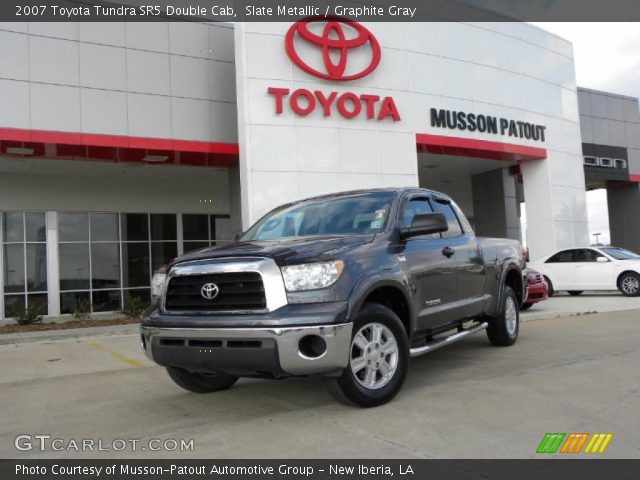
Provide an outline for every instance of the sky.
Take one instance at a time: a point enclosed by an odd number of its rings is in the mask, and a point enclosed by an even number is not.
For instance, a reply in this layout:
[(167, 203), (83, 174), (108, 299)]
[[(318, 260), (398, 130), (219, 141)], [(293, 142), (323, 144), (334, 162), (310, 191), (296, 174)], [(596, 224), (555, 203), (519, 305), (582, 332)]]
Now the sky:
[[(583, 87), (636, 97), (640, 97), (640, 23), (622, 23), (536, 22), (535, 25), (560, 36), (573, 43), (577, 85)], [(588, 213), (590, 234), (601, 233), (599, 239), (600, 243), (609, 243), (610, 239), (608, 223), (608, 215), (605, 189), (587, 192)], [(594, 242), (595, 237), (591, 236), (590, 241)]]

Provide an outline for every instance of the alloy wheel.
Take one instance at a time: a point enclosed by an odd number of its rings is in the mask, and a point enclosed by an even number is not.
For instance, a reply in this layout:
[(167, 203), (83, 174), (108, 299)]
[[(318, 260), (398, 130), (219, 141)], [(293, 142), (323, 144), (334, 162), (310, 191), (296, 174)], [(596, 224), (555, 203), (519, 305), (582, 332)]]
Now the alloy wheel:
[(350, 368), (357, 382), (362, 386), (368, 389), (379, 389), (388, 384), (395, 374), (398, 364), (398, 346), (395, 336), (389, 328), (380, 323), (370, 323), (362, 327), (353, 338), (351, 346)]

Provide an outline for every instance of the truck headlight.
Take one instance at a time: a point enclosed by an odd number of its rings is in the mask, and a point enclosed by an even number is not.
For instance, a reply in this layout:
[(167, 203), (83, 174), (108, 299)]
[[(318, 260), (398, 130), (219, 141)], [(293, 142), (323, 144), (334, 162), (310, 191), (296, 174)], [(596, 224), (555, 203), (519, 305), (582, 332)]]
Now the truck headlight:
[(334, 261), (281, 267), (282, 273), (286, 290), (292, 292), (296, 291), (317, 289), (328, 287), (337, 281), (343, 270), (344, 266), (344, 262), (340, 260)]
[(154, 273), (151, 284), (151, 297), (161, 297), (164, 293), (167, 277), (166, 273)]

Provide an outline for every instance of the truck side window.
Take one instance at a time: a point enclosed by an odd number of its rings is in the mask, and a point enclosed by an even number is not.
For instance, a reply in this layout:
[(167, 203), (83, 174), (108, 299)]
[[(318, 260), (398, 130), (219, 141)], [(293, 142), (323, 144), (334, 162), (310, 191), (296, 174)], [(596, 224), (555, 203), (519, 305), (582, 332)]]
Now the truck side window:
[(463, 234), (463, 231), (459, 221), (452, 207), (449, 203), (444, 202), (434, 201), (433, 206), (436, 212), (442, 213), (445, 217), (448, 223), (448, 231), (444, 232), (441, 234), (443, 238), (455, 237)]
[(432, 208), (427, 198), (412, 198), (405, 204), (401, 221), (401, 227), (403, 228), (410, 227), (414, 216), (418, 214), (431, 213), (433, 212)]

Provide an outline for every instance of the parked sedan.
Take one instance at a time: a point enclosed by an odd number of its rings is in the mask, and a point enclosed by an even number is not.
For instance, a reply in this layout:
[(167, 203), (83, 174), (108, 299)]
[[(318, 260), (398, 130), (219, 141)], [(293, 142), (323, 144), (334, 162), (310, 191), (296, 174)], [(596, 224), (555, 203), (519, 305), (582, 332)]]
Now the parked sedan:
[(587, 290), (619, 290), (624, 296), (640, 296), (640, 255), (618, 247), (587, 247), (562, 250), (556, 252), (535, 262), (531, 262), (528, 266), (541, 272), (548, 285), (550, 297), (556, 291), (567, 291), (572, 295), (578, 295)]
[(526, 310), (536, 303), (544, 301), (548, 299), (548, 285), (541, 273), (533, 269), (527, 268), (524, 273), (524, 277), (527, 283), (527, 296), (520, 309), (522, 310)]

